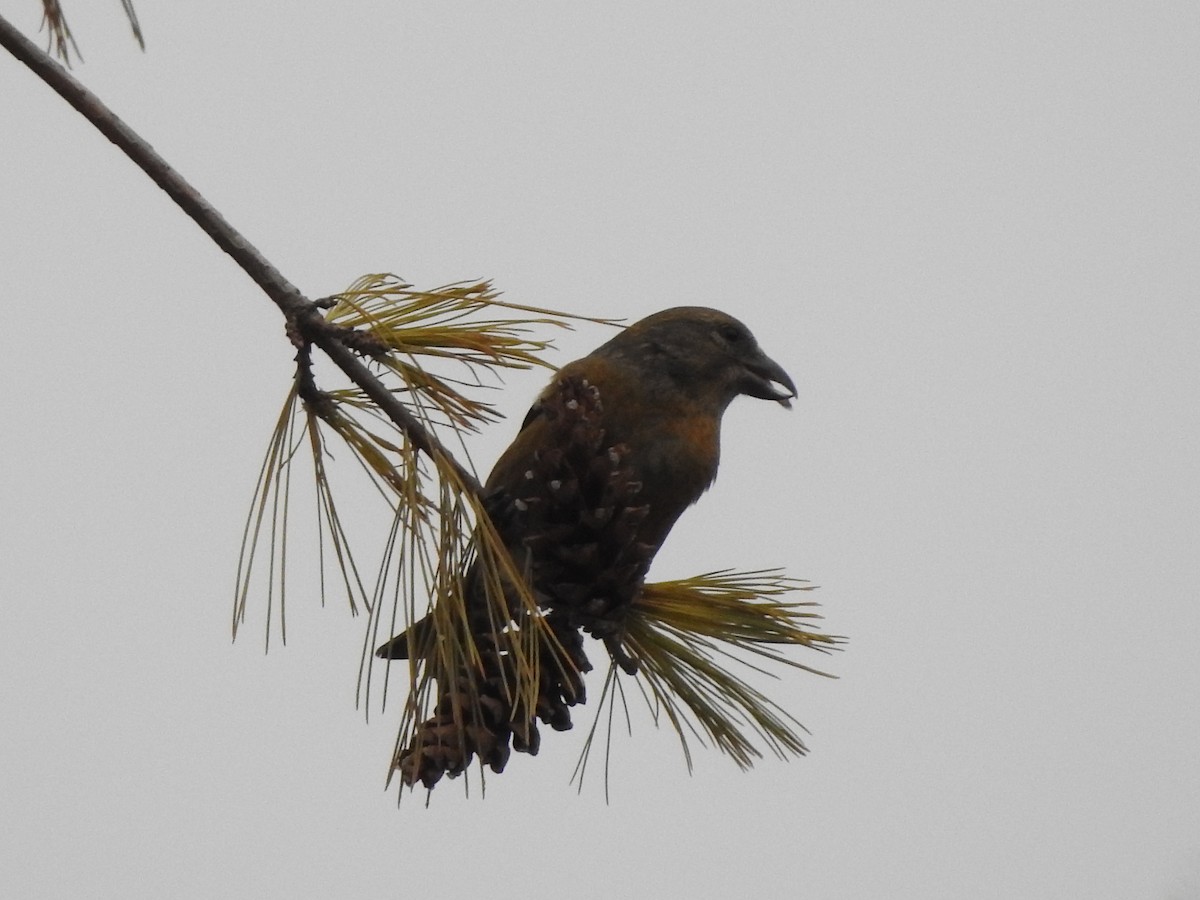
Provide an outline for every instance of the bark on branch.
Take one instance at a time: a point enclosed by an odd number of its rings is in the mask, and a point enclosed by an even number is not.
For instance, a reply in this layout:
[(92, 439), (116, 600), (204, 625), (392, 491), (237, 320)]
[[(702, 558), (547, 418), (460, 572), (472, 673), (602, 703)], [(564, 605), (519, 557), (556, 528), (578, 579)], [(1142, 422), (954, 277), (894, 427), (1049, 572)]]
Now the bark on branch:
[(295, 329), (324, 352), (343, 373), (369, 396), (422, 453), (438, 456), (454, 470), (461, 484), (482, 500), (483, 490), (477, 479), (461, 465), (372, 372), (320, 314), (320, 308), (288, 280), (193, 187), (148, 144), (97, 97), (5, 19), (0, 16), (0, 44), (70, 104), (151, 178), (273, 301)]

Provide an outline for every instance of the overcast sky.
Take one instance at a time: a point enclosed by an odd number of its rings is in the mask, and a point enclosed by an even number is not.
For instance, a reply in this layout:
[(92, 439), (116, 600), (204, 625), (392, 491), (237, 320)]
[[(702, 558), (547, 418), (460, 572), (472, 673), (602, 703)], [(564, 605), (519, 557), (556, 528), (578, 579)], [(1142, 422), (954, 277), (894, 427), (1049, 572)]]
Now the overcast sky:
[[(717, 306), (745, 320), (801, 389), (793, 412), (744, 398), (727, 414), (720, 480), (674, 532), (651, 574), (670, 578), (726, 566), (778, 566), (817, 583), (828, 630), (850, 637), (845, 652), (819, 659), (838, 681), (786, 670), (769, 691), (811, 729), (809, 757), (745, 772), (708, 750), (689, 777), (675, 739), (635, 706), (634, 736), (614, 739), (609, 806), (596, 778), (578, 795), (568, 783), (588, 719), (489, 780), (486, 800), (450, 782), (398, 810), (384, 783), (398, 711), (364, 717), (353, 705), (363, 619), (293, 582), (287, 647), (262, 653), (263, 605), (234, 645), (228, 628), (240, 531), (263, 450), (287, 386), (292, 355), (275, 308), (139, 171), (12, 58), (0, 57), (0, 295), (4, 303), (0, 557), (0, 895), (25, 898), (428, 897), (1200, 898), (1200, 102), (1200, 7), (1193, 3), (424, 3), (264, 4), (137, 2), (149, 49), (139, 53), (115, 3), (66, 6), (86, 61), (74, 70), (311, 297), (338, 291), (365, 272), (394, 271), (423, 286), (490, 276), (512, 301), (632, 318), (679, 303)], [(479, 466), (488, 468), (546, 375), (513, 376), (498, 400), (509, 418), (471, 444)], [(609, 334), (593, 326), (559, 339), (558, 363), (585, 353)], [(1, 0), (0, 13), (34, 34), (39, 16), (35, 0)], [(368, 557), (383, 535), (361, 536)]]

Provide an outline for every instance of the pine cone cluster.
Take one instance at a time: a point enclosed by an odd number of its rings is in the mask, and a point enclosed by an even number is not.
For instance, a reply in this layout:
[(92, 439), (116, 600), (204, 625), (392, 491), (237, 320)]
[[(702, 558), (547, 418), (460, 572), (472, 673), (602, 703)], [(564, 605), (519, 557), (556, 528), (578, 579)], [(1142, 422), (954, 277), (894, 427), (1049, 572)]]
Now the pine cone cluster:
[[(405, 784), (431, 787), (444, 775), (460, 775), (476, 755), (495, 772), (502, 772), (512, 749), (536, 755), (540, 745), (538, 721), (560, 731), (573, 727), (569, 708), (585, 700), (582, 674), (592, 668), (582, 645), (584, 632), (603, 640), (613, 658), (629, 673), (637, 666), (620, 650), (625, 615), (637, 596), (656, 548), (637, 541), (638, 529), (649, 509), (637, 499), (641, 489), (624, 444), (609, 444), (600, 425), (601, 400), (598, 389), (582, 378), (563, 378), (541, 402), (540, 413), (552, 423), (552, 436), (534, 455), (519, 488), (489, 497), (489, 513), (519, 565), (524, 565), (550, 635), (540, 643), (536, 699), (533, 705), (513, 695), (514, 663), (501, 638), (491, 632), (482, 590), (467, 588), (468, 615), (481, 662), (477, 670), (438, 674), (438, 701), (432, 716), (421, 725), (394, 763)], [(520, 628), (518, 603), (510, 600), (510, 614)]]

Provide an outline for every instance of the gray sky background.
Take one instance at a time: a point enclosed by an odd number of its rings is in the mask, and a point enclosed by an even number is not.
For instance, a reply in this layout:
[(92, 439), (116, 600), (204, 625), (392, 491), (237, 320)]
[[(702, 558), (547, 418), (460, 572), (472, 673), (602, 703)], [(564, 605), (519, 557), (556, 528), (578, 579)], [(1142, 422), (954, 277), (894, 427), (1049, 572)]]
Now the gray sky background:
[[(588, 718), (489, 781), (485, 801), (451, 782), (399, 810), (383, 786), (397, 712), (363, 718), (353, 702), (363, 619), (293, 583), (287, 648), (262, 654), (263, 606), (233, 646), (228, 626), (240, 530), (262, 452), (288, 383), (291, 353), (274, 307), (143, 175), (10, 57), (0, 58), (0, 291), (6, 304), (2, 413), (0, 893), (7, 897), (442, 897), (1187, 898), (1200, 896), (1200, 406), (1200, 72), (1200, 7), (1193, 3), (994, 4), (368, 3), (293, 5), (137, 2), (150, 51), (138, 53), (114, 4), (67, 6), (87, 62), (74, 71), (158, 149), (302, 289), (319, 297), (370, 271), (395, 271), (422, 285), (491, 276), (510, 300), (633, 318), (679, 303), (719, 306), (745, 320), (801, 387), (795, 411), (742, 399), (727, 414), (721, 479), (667, 542), (654, 576), (779, 565), (819, 584), (828, 630), (851, 639), (826, 665), (839, 681), (788, 671), (770, 690), (812, 730), (810, 757), (742, 772), (714, 752), (701, 752), (689, 777), (674, 739), (635, 705), (635, 736), (615, 738), (608, 807), (596, 778), (578, 796), (568, 782)], [(545, 374), (513, 376), (499, 402), (519, 418)], [(484, 469), (514, 433), (510, 419), (471, 445)], [(607, 337), (590, 326), (558, 341), (564, 363)], [(38, 4), (5, 0), (0, 10), (33, 34)]]

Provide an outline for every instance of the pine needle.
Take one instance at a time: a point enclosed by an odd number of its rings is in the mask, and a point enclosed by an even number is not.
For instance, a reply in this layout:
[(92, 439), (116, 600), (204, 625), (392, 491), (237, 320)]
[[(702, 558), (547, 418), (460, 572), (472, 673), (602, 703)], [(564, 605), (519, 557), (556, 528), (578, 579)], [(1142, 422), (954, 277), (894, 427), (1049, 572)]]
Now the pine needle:
[(759, 672), (765, 671), (738, 652), (831, 677), (782, 653), (789, 645), (829, 652), (843, 639), (816, 632), (814, 621), (820, 619), (815, 602), (778, 599), (797, 591), (813, 590), (808, 583), (787, 577), (778, 569), (740, 573), (725, 569), (681, 580), (646, 585), (628, 617), (624, 642), (630, 656), (637, 660), (648, 703), (657, 722), (662, 715), (678, 735), (690, 770), (689, 734), (731, 756), (740, 767), (748, 768), (763, 754), (755, 739), (779, 757), (805, 754), (802, 724), (725, 665), (731, 660)]

